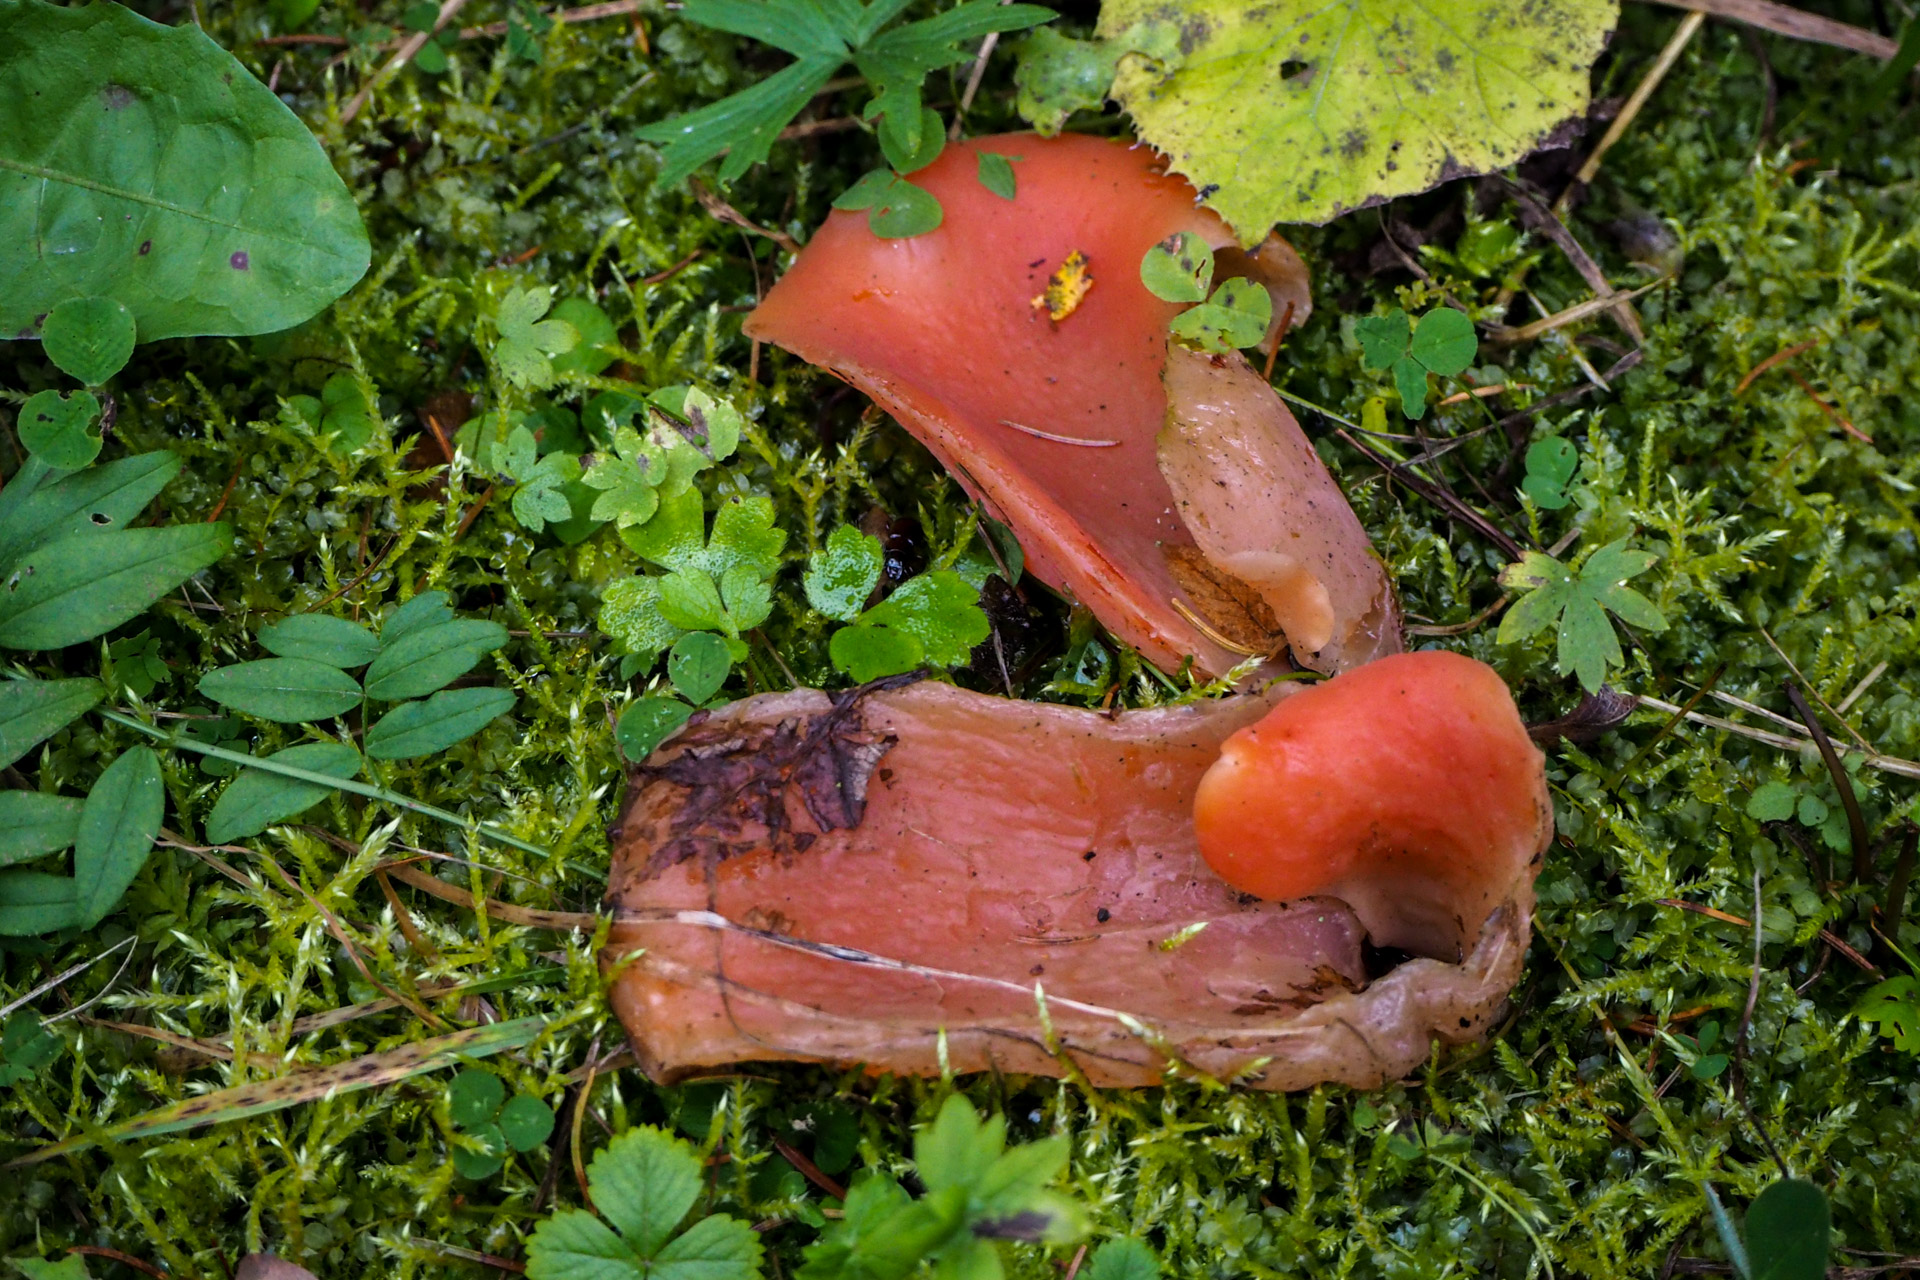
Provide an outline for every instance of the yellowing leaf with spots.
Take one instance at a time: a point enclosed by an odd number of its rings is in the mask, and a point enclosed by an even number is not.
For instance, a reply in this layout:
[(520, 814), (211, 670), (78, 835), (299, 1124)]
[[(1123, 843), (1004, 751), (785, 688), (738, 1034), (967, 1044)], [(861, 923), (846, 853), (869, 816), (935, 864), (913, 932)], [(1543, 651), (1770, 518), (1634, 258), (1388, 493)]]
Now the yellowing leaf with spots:
[(1106, 0), (1098, 32), (1107, 39), (1165, 28), (1184, 55), (1162, 60), (1136, 54), (1122, 58), (1111, 93), (1133, 117), (1141, 137), (1163, 152), (1250, 245), (1277, 223), (1323, 223), (1345, 211), (1431, 188), (1448, 178), (1500, 169), (1550, 141), (1557, 127), (1585, 113), (1590, 97), (1589, 72), (1618, 16), (1616, 0), (1278, 0), (1256, 6), (1238, 0)]
[(1036, 310), (1045, 309), (1050, 320), (1057, 323), (1069, 317), (1080, 304), (1094, 283), (1086, 256), (1076, 249), (1068, 255), (1050, 276), (1044, 292), (1032, 299), (1031, 305)]

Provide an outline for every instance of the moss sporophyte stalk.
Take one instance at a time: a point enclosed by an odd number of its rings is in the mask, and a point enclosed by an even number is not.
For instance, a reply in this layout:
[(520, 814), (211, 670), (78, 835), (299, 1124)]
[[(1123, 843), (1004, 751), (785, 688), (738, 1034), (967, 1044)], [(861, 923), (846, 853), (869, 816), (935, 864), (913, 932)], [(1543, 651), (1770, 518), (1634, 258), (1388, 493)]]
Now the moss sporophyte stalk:
[[(568, 1274), (570, 1249), (650, 1275), (698, 1253), (717, 1275), (1502, 1276), (1810, 1275), (1920, 1255), (1914, 908), (1920, 341), (1920, 153), (1902, 7), (1822, 6), (1851, 49), (1757, 28), (1636, 3), (1536, 6), (1514, 47), (1556, 69), (1399, 145), (1406, 122), (1366, 85), (1489, 83), (1485, 48), (1422, 28), (1352, 44), (1380, 7), (1102, 6), (765, 3), (736, 25), (719, 7), (265, 3), (54, 6), (0, 0), (0, 84), (45, 86), (64, 106), (0, 113), (0, 208), (50, 211), (0, 254), (10, 312), (0, 378), (0, 774), (0, 1258), (26, 1275), (219, 1275), (264, 1252), (321, 1277)], [(1087, 588), (1064, 598), (1034, 533), (845, 380), (743, 329), (804, 252), (845, 227), (890, 254), (930, 254), (983, 217), (1040, 246), (981, 279), (1064, 351), (1123, 298), (1162, 351), (1240, 369), (1289, 405), (1406, 637), (1492, 666), (1543, 750), (1554, 827), (1515, 984), (1485, 1026), (1380, 1087), (1265, 1092), (1189, 1061), (1147, 1021), (1110, 1024), (1166, 1082), (1131, 1088), (968, 1066), (958, 1034), (928, 1036), (926, 1077), (767, 1061), (654, 1084), (611, 1008), (609, 869), (632, 766), (676, 732), (707, 742), (743, 699), (925, 674), (911, 689), (1113, 713), (1221, 702), (1263, 660), (1314, 666), (1310, 601), (1217, 569), (1234, 545), (1146, 561), (1172, 585), (1137, 606), (1187, 641), (1160, 655)], [(1116, 251), (1062, 216), (1021, 220), (1050, 190), (1033, 122), (1075, 147), (1159, 146), (1180, 217)], [(980, 439), (1089, 473), (1116, 467), (1122, 435), (1063, 412), (997, 412)], [(1078, 1033), (1066, 947), (1032, 944), (1015, 1011), (1036, 1055)], [(984, 350), (937, 292), (906, 317), (934, 377)], [(1198, 972), (1227, 935), (1183, 915), (1136, 938), (1156, 973)], [(1073, 250), (1094, 282), (1059, 321), (1028, 305)], [(63, 111), (123, 129), (114, 148), (49, 152)], [(1200, 297), (1151, 289), (1142, 258), (1181, 231), (1172, 259)], [(1100, 838), (1063, 852), (1091, 883), (1126, 852)], [(1390, 980), (1405, 956), (1356, 944), (1351, 982)], [(213, 228), (182, 216), (218, 173), (233, 202)], [(136, 184), (118, 163), (146, 165), (165, 203), (112, 203)], [(834, 760), (869, 749), (843, 716)], [(1431, 9), (1470, 33), (1482, 4)], [(1299, 271), (1261, 239), (1277, 218)]]

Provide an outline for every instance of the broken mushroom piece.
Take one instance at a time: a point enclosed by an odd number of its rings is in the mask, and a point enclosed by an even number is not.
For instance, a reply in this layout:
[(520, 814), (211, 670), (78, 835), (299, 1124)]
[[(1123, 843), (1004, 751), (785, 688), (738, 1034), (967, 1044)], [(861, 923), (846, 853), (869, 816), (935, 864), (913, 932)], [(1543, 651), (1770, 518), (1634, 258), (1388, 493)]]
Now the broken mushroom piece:
[[(939, 196), (945, 219), (936, 231), (904, 239), (879, 239), (861, 213), (835, 212), (747, 321), (746, 332), (832, 370), (868, 394), (920, 439), (975, 498), (1017, 533), (1034, 574), (1089, 607), (1114, 634), (1169, 671), (1191, 656), (1200, 671), (1220, 675), (1249, 653), (1277, 653), (1289, 644), (1301, 664), (1335, 672), (1400, 647), (1387, 578), (1360, 524), (1278, 396), (1236, 356), (1211, 361), (1176, 347), (1170, 364), (1167, 326), (1180, 308), (1149, 294), (1139, 277), (1141, 259), (1152, 245), (1185, 230), (1219, 248), (1234, 238), (1184, 181), (1156, 170), (1154, 153), (1083, 135), (1011, 135), (951, 145), (912, 180)], [(1304, 267), (1277, 236), (1250, 253), (1231, 248), (1220, 259), (1274, 293), (1276, 324), (1303, 321), (1310, 307)], [(992, 193), (976, 177), (980, 153), (1007, 155), (1018, 182), (1013, 201)], [(1252, 522), (1222, 504), (1257, 500), (1268, 505)], [(1051, 276), (1076, 261), (1075, 287), (1048, 289)], [(1213, 496), (1216, 477), (1232, 495)]]
[[(810, 690), (745, 699), (692, 723), (636, 771), (615, 839), (609, 898), (617, 917), (606, 953), (614, 1004), (648, 1073), (661, 1082), (743, 1060), (807, 1060), (915, 1074), (990, 1069), (1060, 1075), (1071, 1065), (1100, 1086), (1158, 1082), (1173, 1063), (1274, 1090), (1334, 1081), (1370, 1088), (1424, 1061), (1434, 1039), (1458, 1043), (1482, 1034), (1519, 973), (1528, 939), (1536, 858), (1551, 833), (1539, 765), (1489, 781), (1516, 794), (1484, 797), (1498, 863), (1454, 903), (1466, 927), (1451, 934), (1395, 932), (1401, 943), (1435, 941), (1440, 952), (1370, 973), (1367, 914), (1325, 894), (1272, 902), (1237, 890), (1207, 866), (1195, 831), (1195, 793), (1230, 739), (1299, 701), (1289, 732), (1326, 749), (1292, 760), (1286, 778), (1297, 808), (1268, 836), (1293, 848), (1316, 803), (1353, 804), (1340, 739), (1351, 734), (1362, 769), (1373, 774), (1381, 743), (1401, 734), (1400, 708), (1462, 720), (1443, 745), (1500, 757), (1507, 727), (1485, 712), (1485, 690), (1423, 660), (1351, 697), (1313, 690), (1282, 683), (1270, 693), (1118, 715), (1018, 702), (902, 677), (831, 696)], [(1385, 806), (1377, 837), (1325, 851), (1327, 865), (1350, 890), (1378, 872), (1377, 898), (1392, 895), (1402, 847), (1428, 848), (1425, 828), (1393, 828), (1407, 806)], [(1356, 827), (1332, 823), (1333, 838), (1352, 843)]]

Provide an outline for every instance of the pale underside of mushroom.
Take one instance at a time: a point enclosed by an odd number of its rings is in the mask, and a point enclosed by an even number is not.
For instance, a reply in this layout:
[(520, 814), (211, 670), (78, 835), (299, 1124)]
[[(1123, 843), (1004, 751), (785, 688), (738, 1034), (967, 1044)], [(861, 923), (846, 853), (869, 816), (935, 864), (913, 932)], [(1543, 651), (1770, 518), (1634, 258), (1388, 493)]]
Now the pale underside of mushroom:
[(1522, 968), (1538, 857), (1518, 849), (1510, 881), (1489, 913), (1479, 897), (1459, 936), (1369, 981), (1363, 950), (1369, 931), (1348, 905), (1330, 896), (1272, 903), (1234, 892), (1201, 861), (1191, 820), (1194, 791), (1228, 735), (1260, 718), (1286, 690), (1187, 707), (1107, 714), (995, 698), (929, 682), (888, 689), (885, 683), (832, 696), (810, 690), (745, 699), (689, 727), (638, 770), (616, 836), (609, 896), (618, 918), (607, 953), (614, 1003), (648, 1072), (662, 1082), (741, 1061), (802, 1060), (918, 1074), (993, 1069), (1055, 1076), (1077, 1070), (1096, 1086), (1144, 1086), (1183, 1069), (1281, 1091), (1329, 1080), (1366, 1088), (1403, 1075), (1427, 1057), (1433, 1040), (1460, 1043), (1485, 1033)]

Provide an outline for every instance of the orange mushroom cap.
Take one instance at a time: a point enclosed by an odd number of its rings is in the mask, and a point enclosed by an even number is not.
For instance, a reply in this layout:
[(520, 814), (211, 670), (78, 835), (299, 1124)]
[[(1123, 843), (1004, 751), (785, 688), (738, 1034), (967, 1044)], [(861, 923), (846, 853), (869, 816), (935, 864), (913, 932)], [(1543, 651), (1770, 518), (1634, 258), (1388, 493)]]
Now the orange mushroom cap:
[(1276, 901), (1329, 893), (1349, 902), (1376, 942), (1431, 956), (1454, 956), (1553, 836), (1542, 753), (1531, 741), (1504, 681), (1488, 666), (1455, 653), (1425, 651), (1382, 658), (1283, 700), (1261, 720), (1231, 735), (1196, 790), (1194, 814), (1200, 854), (1234, 888)]

